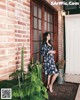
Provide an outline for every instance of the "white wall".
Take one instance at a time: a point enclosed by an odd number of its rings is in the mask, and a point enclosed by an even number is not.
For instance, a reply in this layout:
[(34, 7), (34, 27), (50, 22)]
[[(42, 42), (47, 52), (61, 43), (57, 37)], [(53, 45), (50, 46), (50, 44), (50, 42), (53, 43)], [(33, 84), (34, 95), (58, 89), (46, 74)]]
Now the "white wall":
[(80, 14), (76, 14), (78, 15), (66, 15), (65, 18), (65, 29), (66, 43), (66, 73), (71, 74), (80, 74)]

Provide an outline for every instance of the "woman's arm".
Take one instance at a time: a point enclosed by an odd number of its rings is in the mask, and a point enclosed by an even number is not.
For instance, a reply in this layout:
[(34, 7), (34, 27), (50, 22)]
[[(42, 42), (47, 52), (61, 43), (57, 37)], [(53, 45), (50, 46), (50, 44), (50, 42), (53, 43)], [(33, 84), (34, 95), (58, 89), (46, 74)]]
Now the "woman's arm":
[(47, 47), (46, 49), (46, 44), (42, 45), (41, 49), (41, 53), (43, 56), (47, 56), (48, 52)]
[(57, 52), (55, 50), (51, 50), (47, 53), (50, 54), (55, 54)]

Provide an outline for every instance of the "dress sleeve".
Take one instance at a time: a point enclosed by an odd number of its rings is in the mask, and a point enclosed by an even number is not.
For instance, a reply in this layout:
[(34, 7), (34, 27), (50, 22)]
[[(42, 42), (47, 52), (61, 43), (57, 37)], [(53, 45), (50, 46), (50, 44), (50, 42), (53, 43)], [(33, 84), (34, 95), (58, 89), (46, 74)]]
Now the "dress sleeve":
[(43, 56), (47, 56), (48, 55), (47, 52), (48, 54), (48, 50), (45, 43), (44, 45), (42, 45), (41, 49), (41, 53)]

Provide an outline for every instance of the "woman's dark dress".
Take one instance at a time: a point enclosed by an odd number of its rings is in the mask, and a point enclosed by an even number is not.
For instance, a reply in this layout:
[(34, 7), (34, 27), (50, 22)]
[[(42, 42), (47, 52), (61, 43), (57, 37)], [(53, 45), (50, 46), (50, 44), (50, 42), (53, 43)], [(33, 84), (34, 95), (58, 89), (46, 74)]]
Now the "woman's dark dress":
[(48, 54), (49, 51), (54, 49), (52, 48), (54, 47), (47, 45), (46, 43), (42, 45), (41, 50), (41, 54), (43, 55), (44, 59), (44, 70), (46, 75), (50, 75), (53, 74), (58, 73), (58, 71), (55, 65), (54, 58), (53, 54)]

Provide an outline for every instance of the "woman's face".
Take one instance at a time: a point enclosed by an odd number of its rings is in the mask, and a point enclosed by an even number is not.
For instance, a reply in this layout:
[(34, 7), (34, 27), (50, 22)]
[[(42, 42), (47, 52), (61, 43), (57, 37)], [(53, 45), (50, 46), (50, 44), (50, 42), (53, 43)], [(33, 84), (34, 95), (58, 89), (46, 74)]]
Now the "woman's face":
[(51, 37), (50, 34), (48, 34), (47, 39), (48, 40), (50, 40)]

